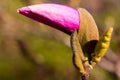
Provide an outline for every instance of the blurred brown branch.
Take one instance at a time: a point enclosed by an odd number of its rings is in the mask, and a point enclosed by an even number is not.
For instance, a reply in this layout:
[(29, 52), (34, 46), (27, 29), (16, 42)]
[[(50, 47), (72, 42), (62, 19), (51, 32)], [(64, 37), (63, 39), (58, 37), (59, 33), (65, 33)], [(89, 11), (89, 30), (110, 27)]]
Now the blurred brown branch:
[[(37, 67), (38, 74), (44, 76), (48, 77), (47, 76), (49, 77), (50, 75), (53, 76), (54, 74), (54, 69), (52, 69), (52, 68), (47, 66), (43, 63), (42, 62), (40, 59), (41, 58), (36, 57), (38, 56), (32, 55), (32, 54), (28, 46), (26, 41), (23, 39), (16, 39), (16, 41), (18, 44), (18, 46), (20, 50), (23, 57), (27, 60), (33, 65)], [(43, 78), (45, 77), (41, 77), (39, 78)]]
[(20, 48), (21, 53), (25, 59), (26, 59), (33, 64), (38, 66), (42, 66), (41, 61), (40, 63), (40, 59), (39, 61), (38, 58), (32, 55), (30, 50), (29, 50), (25, 40), (21, 39), (17, 39), (16, 41), (18, 44), (19, 50)]
[(81, 0), (69, 0), (69, 3), (68, 3), (71, 7), (78, 8), (80, 4)]
[(99, 66), (105, 70), (116, 75), (117, 79), (120, 80), (120, 62), (119, 55), (115, 53), (110, 49), (109, 49), (104, 58), (102, 58), (101, 62), (98, 63)]

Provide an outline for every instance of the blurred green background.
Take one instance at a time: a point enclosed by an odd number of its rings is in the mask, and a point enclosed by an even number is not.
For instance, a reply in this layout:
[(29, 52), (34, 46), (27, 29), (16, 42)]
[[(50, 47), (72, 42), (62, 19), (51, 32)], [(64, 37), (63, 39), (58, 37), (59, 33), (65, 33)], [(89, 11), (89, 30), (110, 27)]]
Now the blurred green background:
[(100, 35), (109, 27), (114, 27), (114, 30), (111, 43), (110, 48), (105, 56), (101, 62), (95, 66), (95, 67), (91, 73), (90, 78), (90, 80), (120, 80), (120, 58), (119, 60), (120, 54), (120, 36), (120, 21), (120, 0), (2, 0), (0, 3), (0, 80), (80, 80), (80, 78), (79, 74), (74, 67), (72, 63), (72, 54), (69, 41), (70, 41), (70, 36), (67, 35), (61, 32), (43, 24), (36, 22), (21, 15), (17, 13), (17, 9), (21, 7), (31, 5), (31, 4), (48, 3), (46, 2), (64, 4), (75, 8), (82, 7), (87, 9), (93, 16), (98, 26), (99, 31)]

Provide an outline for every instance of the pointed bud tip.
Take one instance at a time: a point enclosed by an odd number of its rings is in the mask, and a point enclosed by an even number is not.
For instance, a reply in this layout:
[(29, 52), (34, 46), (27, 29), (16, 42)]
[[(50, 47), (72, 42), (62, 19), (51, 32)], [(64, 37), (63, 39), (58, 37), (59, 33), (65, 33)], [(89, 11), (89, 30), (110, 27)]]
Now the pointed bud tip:
[(20, 8), (16, 11), (19, 13), (25, 15), (29, 14), (30, 10), (28, 7), (24, 7)]

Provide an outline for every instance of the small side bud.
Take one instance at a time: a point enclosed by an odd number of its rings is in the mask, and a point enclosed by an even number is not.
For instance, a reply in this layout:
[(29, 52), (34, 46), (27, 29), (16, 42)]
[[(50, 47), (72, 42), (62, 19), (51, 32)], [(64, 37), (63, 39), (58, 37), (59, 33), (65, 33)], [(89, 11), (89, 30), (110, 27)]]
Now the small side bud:
[(113, 28), (111, 26), (104, 34), (98, 42), (95, 48), (95, 50), (92, 56), (92, 59), (91, 64), (93, 64), (94, 62), (94, 64), (100, 61), (101, 59), (105, 54), (109, 47), (112, 33), (113, 32)]

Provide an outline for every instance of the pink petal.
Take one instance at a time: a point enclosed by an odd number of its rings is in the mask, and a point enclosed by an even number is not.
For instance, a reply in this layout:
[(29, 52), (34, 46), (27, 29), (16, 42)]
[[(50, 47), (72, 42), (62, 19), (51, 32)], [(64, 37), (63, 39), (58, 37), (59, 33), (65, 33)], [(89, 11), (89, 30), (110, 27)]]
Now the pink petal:
[(78, 10), (67, 6), (55, 4), (36, 4), (38, 5), (34, 5), (25, 7), (18, 9), (18, 11), (19, 13), (24, 15), (35, 20), (50, 26), (57, 29), (62, 31), (68, 34), (71, 34), (73, 31), (74, 30), (79, 28), (80, 19), (79, 12), (77, 11)]

